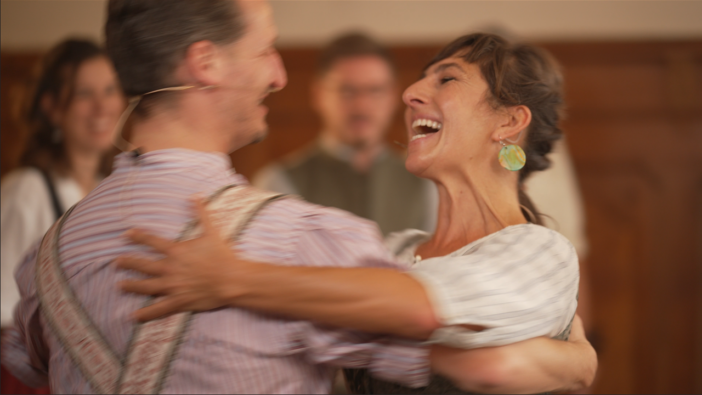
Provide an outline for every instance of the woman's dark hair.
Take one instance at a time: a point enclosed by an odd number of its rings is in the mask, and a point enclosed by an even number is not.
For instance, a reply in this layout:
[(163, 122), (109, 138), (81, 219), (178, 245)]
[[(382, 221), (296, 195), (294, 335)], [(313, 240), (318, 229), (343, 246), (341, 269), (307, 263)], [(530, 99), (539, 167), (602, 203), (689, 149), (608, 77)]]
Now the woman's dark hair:
[(493, 34), (477, 33), (457, 38), (433, 58), (427, 67), (449, 57), (458, 56), (468, 63), (477, 64), (489, 88), (488, 102), (496, 109), (520, 105), (528, 107), (533, 115), (525, 137), (523, 147), (526, 154), (526, 164), (519, 172), (519, 203), (526, 208), (523, 214), (533, 222), (541, 225), (542, 221), (534, 205), (523, 190), (523, 182), (533, 172), (547, 169), (550, 165), (550, 160), (546, 155), (551, 152), (555, 141), (562, 137), (562, 131), (558, 125), (563, 115), (564, 104), (562, 87), (563, 81), (559, 66), (550, 54), (542, 49), (523, 43), (511, 43), (499, 36)]
[[(78, 69), (84, 62), (100, 57), (107, 57), (106, 52), (92, 41), (80, 39), (67, 39), (54, 47), (46, 54), (42, 61), (39, 75), (25, 110), (22, 115), (29, 129), (29, 137), (25, 151), (21, 158), (21, 165), (35, 167), (46, 171), (55, 169), (57, 164), (65, 161), (65, 154), (64, 139), (59, 139), (55, 137), (57, 126), (52, 124), (51, 120), (42, 107), (43, 98), (49, 95), (57, 106), (66, 107), (73, 98), (73, 86)], [(105, 175), (109, 170), (109, 161), (106, 161), (100, 169)]]

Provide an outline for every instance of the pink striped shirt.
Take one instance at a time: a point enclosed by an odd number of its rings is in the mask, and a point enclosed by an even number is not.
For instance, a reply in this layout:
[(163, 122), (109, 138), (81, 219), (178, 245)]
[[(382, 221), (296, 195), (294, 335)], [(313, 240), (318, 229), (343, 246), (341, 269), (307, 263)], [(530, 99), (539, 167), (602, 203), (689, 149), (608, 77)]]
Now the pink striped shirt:
[[(239, 309), (222, 309), (195, 315), (171, 368), (163, 393), (329, 393), (332, 371), (339, 367), (367, 367), (380, 378), (415, 386), (426, 385), (429, 373), (427, 350), (412, 342), (349, 331), (318, 327), (303, 321), (291, 321)], [(115, 352), (123, 357), (134, 326), (129, 314), (147, 302), (145, 297), (123, 293), (116, 288), (117, 281), (137, 277), (136, 273), (116, 270), (110, 262), (118, 255), (137, 252), (147, 253), (145, 248), (129, 244), (121, 235), (128, 229), (137, 226), (163, 237), (175, 239), (192, 216), (189, 198), (196, 193), (209, 194), (226, 185), (247, 183), (243, 177), (233, 172), (229, 158), (225, 155), (174, 149), (151, 152), (140, 156), (124, 153), (117, 158), (114, 172), (78, 205), (66, 222), (59, 240), (60, 260), (75, 294)], [(382, 244), (376, 225), (339, 210), (321, 207), (293, 199), (282, 199), (268, 205), (253, 221), (242, 236), (238, 247), (247, 259), (271, 261), (284, 265), (353, 267), (360, 264), (399, 268)], [(3, 336), (2, 363), (16, 376), (31, 385), (43, 385), (48, 381), (53, 391), (61, 393), (89, 393), (94, 392), (49, 329), (40, 313), (34, 280), (35, 252), (24, 261), (16, 275), (22, 299), (15, 313), (15, 327)]]

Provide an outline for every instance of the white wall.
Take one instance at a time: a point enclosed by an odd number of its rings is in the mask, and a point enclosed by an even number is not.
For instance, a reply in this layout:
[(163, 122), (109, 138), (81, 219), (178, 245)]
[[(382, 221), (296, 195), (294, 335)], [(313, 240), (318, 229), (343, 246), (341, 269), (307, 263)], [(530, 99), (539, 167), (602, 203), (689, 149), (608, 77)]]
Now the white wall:
[(77, 35), (90, 38), (98, 39), (102, 38), (102, 27), (105, 17), (106, 1), (102, 0), (67, 1), (61, 0), (0, 0), (0, 45), (3, 50), (10, 49), (44, 49), (52, 45), (68, 35)]
[[(390, 1), (321, 1), (276, 0), (272, 1), (280, 33), (280, 46), (317, 45), (325, 42), (337, 33), (351, 29), (363, 29), (390, 43), (443, 43), (459, 35), (473, 30), (496, 26), (504, 28), (522, 37), (554, 41), (566, 40), (635, 39), (671, 39), (702, 38), (702, 1), (600, 1), (596, 0), (534, 1)], [(1, 0), (0, 43), (3, 49), (43, 49), (67, 35), (75, 34), (97, 38), (101, 38), (106, 0)]]

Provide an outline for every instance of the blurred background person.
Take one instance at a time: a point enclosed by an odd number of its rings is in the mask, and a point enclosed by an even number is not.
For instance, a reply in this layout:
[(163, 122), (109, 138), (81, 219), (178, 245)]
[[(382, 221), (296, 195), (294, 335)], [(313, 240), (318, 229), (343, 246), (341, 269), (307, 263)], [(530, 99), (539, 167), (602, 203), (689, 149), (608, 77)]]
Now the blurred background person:
[(111, 166), (111, 150), (114, 128), (125, 103), (114, 69), (102, 49), (92, 41), (77, 39), (67, 39), (50, 50), (43, 60), (40, 74), (23, 117), (31, 133), (19, 167), (3, 177), (1, 187), (1, 258), (2, 276), (1, 299), (2, 327), (11, 324), (14, 306), (20, 298), (13, 274), (15, 269), (30, 247), (35, 244), (62, 213), (80, 200), (106, 176)]
[(309, 146), (289, 155), (287, 159), (264, 168), (253, 178), (253, 184), (261, 188), (303, 196), (308, 202), (339, 208), (378, 223), (383, 234), (410, 228), (433, 231), (436, 220), (435, 214), (438, 203), (435, 187), (430, 183), (411, 174), (405, 169), (404, 158), (386, 145), (385, 136), (396, 111), (400, 96), (397, 84), (395, 65), (388, 50), (370, 37), (359, 33), (350, 33), (338, 37), (324, 48), (318, 58), (316, 76), (311, 88), (313, 108), (322, 120), (323, 128), (317, 140)]

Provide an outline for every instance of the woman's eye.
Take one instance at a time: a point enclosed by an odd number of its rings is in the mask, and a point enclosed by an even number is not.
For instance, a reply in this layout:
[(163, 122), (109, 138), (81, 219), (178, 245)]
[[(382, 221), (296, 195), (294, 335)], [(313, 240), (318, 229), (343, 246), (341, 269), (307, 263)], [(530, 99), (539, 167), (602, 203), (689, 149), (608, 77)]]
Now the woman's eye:
[(447, 82), (455, 80), (455, 78), (453, 77), (443, 77), (440, 79), (440, 83), (443, 84)]

